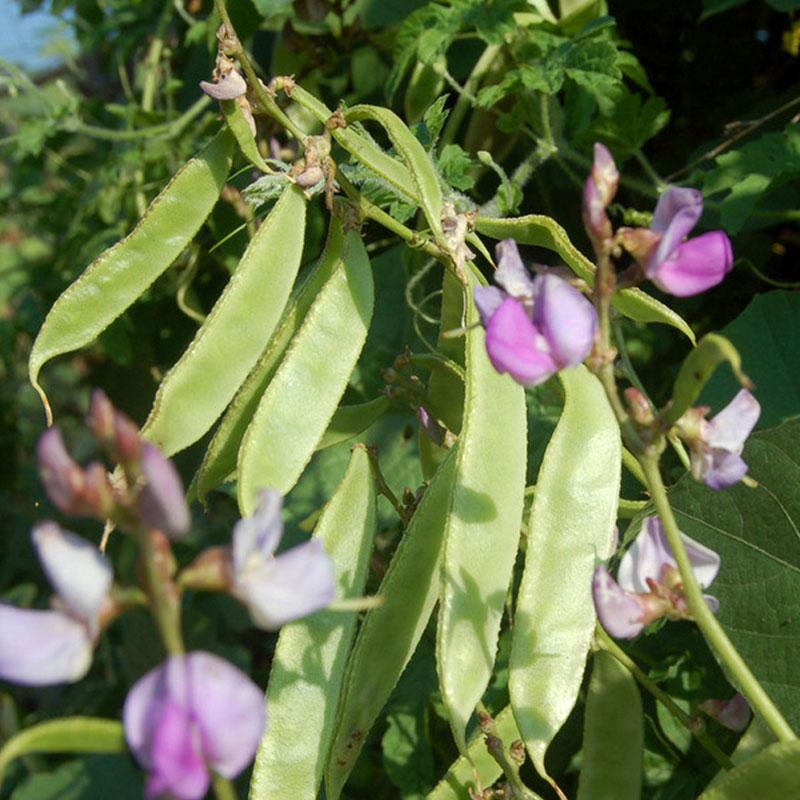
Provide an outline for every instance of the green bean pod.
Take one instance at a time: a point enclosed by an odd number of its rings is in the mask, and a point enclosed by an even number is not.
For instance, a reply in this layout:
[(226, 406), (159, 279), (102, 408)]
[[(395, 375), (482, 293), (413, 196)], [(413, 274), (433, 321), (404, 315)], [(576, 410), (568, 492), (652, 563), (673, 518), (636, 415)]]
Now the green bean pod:
[(340, 406), (334, 414), (325, 433), (317, 446), (318, 451), (346, 441), (359, 435), (380, 418), (391, 407), (391, 402), (388, 397), (382, 396), (369, 401), (354, 405)]
[(326, 797), (330, 800), (337, 800), (360, 752), (367, 734), (389, 697), (425, 630), (437, 599), (442, 540), (448, 511), (448, 499), (452, 491), (455, 471), (455, 450), (439, 468), (428, 487), (405, 532), (378, 590), (384, 603), (368, 612), (360, 629), (349, 661), (337, 718), (334, 738), (325, 772)]
[(159, 386), (151, 412), (143, 428), (143, 435), (170, 456), (192, 444), (207, 432), (229, 403), (255, 363), (278, 322), (286, 304), (301, 261), (304, 237), (306, 202), (302, 191), (293, 186), (288, 186), (254, 236), (226, 287), (187, 349)]
[(237, 100), (223, 100), (220, 105), (227, 124), (235, 138), (242, 154), (256, 167), (264, 173), (271, 174), (275, 172), (265, 162), (259, 150), (249, 124)]
[(546, 450), (538, 477), (530, 516), (525, 568), (517, 598), (509, 673), (509, 693), (517, 722), (537, 772), (549, 781), (544, 765), (545, 751), (574, 706), (580, 687), (596, 620), (591, 588), (596, 561), (607, 558), (611, 552), (621, 476), (621, 445), (619, 428), (598, 379), (582, 365), (559, 373), (566, 394), (563, 412)]
[[(591, 287), (594, 283), (595, 265), (581, 253), (570, 240), (565, 230), (553, 218), (543, 215), (527, 215), (522, 217), (503, 219), (480, 217), (476, 220), (476, 231), (496, 239), (513, 238), (519, 243), (539, 246), (556, 252), (573, 271)], [(669, 325), (682, 332), (694, 345), (695, 335), (688, 323), (669, 307), (637, 288), (616, 291), (613, 298), (613, 305), (623, 314), (634, 320), (642, 322), (655, 322)]]
[(627, 669), (608, 652), (601, 650), (594, 654), (585, 712), (584, 725), (583, 752), (577, 800), (640, 800), (641, 794), (644, 739), (644, 727), (641, 697), (635, 681)]
[[(355, 613), (324, 610), (308, 618), (282, 627), (275, 651), (266, 697), (269, 721), (255, 760), (249, 795), (250, 800), (267, 800), (290, 797), (294, 800), (315, 800), (334, 729), (335, 713), (356, 622)], [(354, 450), (347, 472), (335, 494), (323, 511), (314, 533), (334, 562), (338, 588), (337, 597), (358, 598), (363, 592), (376, 526), (376, 505), (375, 484), (366, 448), (358, 445)]]
[[(463, 754), (467, 752), (465, 729), (491, 678), (502, 616), (519, 542), (526, 469), (526, 406), (523, 388), (507, 375), (498, 374), (489, 360), (476, 306), (470, 296), (466, 302), (466, 374), (463, 422), (459, 437), (455, 484), (446, 525), (437, 639), (437, 665), (442, 695), (456, 743)], [(478, 284), (474, 273), (470, 279), (470, 290)]]
[(133, 231), (98, 257), (59, 297), (48, 314), (36, 338), (29, 359), (29, 379), (44, 403), (49, 425), (53, 421), (49, 402), (38, 381), (41, 368), (50, 359), (80, 348), (90, 343), (119, 316), (167, 269), (193, 238), (215, 205), (229, 172), (234, 150), (234, 139), (225, 129), (198, 155), (187, 162), (153, 201)]
[(235, 474), (238, 454), (242, 440), (268, 384), (272, 379), (290, 343), (302, 324), (317, 295), (339, 265), (344, 241), (344, 235), (340, 223), (334, 218), (331, 222), (327, 241), (322, 256), (290, 301), (279, 324), (259, 359), (239, 389), (216, 431), (209, 445), (195, 480), (198, 498), (202, 501), (210, 490), (232, 478)]
[(341, 261), (315, 300), (263, 396), (243, 438), (238, 458), (238, 502), (244, 516), (253, 513), (258, 489), (271, 487), (285, 494), (296, 482), (315, 450), (336, 410), (363, 347), (373, 312), (374, 292), (370, 262), (360, 234), (354, 231), (346, 234)]

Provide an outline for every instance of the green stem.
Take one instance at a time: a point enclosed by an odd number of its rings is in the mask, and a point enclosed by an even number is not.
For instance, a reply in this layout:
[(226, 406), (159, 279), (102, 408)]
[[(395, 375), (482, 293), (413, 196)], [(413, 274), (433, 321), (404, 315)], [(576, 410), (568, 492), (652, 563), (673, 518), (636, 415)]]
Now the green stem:
[(618, 508), (618, 517), (625, 519), (633, 518), (643, 511), (648, 505), (650, 501), (642, 500), (632, 500), (624, 498), (620, 498)]
[(634, 156), (642, 167), (647, 176), (651, 179), (659, 191), (662, 191), (666, 187), (666, 183), (656, 171), (641, 149), (637, 149), (632, 152)]
[(212, 784), (215, 797), (219, 800), (237, 800), (236, 792), (231, 781), (213, 772)]
[(158, 21), (155, 35), (150, 45), (145, 63), (146, 73), (142, 97), (142, 109), (146, 112), (151, 112), (153, 109), (158, 80), (159, 65), (164, 43), (164, 37), (173, 12), (172, 0), (168, 0), (163, 9)]
[(688, 715), (655, 683), (642, 670), (608, 634), (599, 624), (595, 632), (598, 643), (628, 670), (644, 689), (659, 701), (698, 741), (717, 762), (726, 770), (734, 769), (734, 765), (728, 757), (704, 731), (700, 729), (694, 720)]
[(793, 741), (797, 738), (794, 732), (734, 646), (704, 599), (703, 592), (696, 579), (673, 512), (669, 502), (658, 464), (658, 457), (647, 452), (640, 460), (655, 507), (663, 526), (664, 531), (677, 563), (690, 613), (710, 645), (756, 713), (763, 719), (779, 741)]
[(623, 447), (622, 450), (622, 462), (624, 466), (629, 472), (642, 486), (647, 487), (645, 476), (640, 464), (636, 457), (627, 448)]

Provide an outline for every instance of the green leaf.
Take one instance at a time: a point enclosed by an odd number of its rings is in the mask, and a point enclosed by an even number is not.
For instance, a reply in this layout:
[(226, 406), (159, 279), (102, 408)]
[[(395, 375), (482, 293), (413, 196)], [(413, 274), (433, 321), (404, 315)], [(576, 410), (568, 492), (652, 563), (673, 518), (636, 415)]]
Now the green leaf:
[(530, 519), (525, 569), (518, 594), (510, 664), (509, 692), (517, 723), (538, 773), (552, 782), (543, 764), (547, 748), (575, 705), (587, 655), (596, 622), (591, 583), (596, 563), (611, 554), (621, 475), (621, 443), (618, 425), (599, 382), (583, 365), (560, 373), (566, 397), (563, 413), (548, 446), (538, 477)]
[(71, 760), (46, 773), (42, 772), (32, 775), (15, 789), (11, 800), (95, 800), (112, 797), (116, 800), (141, 800), (144, 790), (142, 778), (133, 761), (127, 756), (94, 755), (78, 760)]
[(426, 628), (438, 596), (438, 579), (441, 562), (441, 552), (448, 507), (448, 499), (453, 489), (456, 459), (453, 451), (441, 465), (426, 490), (404, 534), (378, 590), (384, 601), (382, 605), (368, 612), (360, 629), (348, 664), (345, 685), (337, 716), (336, 731), (325, 774), (326, 797), (337, 800), (363, 746), (366, 736), (391, 693)]
[(772, 744), (753, 758), (730, 772), (727, 777), (716, 786), (703, 793), (697, 800), (755, 800), (755, 798), (790, 798), (800, 796), (800, 740)]
[[(745, 310), (721, 332), (738, 350), (747, 372), (755, 384), (755, 392), (762, 407), (762, 413), (758, 424), (760, 428), (772, 427), (792, 417), (800, 415), (800, 377), (797, 367), (800, 362), (800, 294), (786, 291), (772, 291), (755, 297)], [(700, 402), (711, 406), (717, 412), (732, 399), (740, 387), (729, 370), (718, 370), (709, 381), (700, 398)]]
[(583, 750), (577, 800), (640, 800), (642, 785), (642, 767), (644, 736), (644, 721), (640, 694), (633, 677), (610, 653), (600, 650), (594, 656), (585, 712)]
[[(356, 613), (324, 610), (307, 619), (283, 626), (274, 654), (266, 698), (269, 721), (255, 760), (249, 798), (255, 800), (284, 796), (312, 800), (316, 797), (334, 730), (335, 714), (356, 622)], [(366, 449), (360, 445), (354, 449), (349, 468), (339, 488), (323, 512), (314, 534), (333, 560), (337, 581), (337, 598), (359, 597), (363, 593), (376, 527), (375, 483)]]
[(454, 187), (462, 191), (467, 191), (474, 187), (475, 179), (471, 173), (480, 163), (473, 159), (457, 144), (448, 144), (442, 150), (437, 160), (437, 164), (445, 181)]
[(750, 476), (760, 485), (753, 490), (741, 484), (716, 493), (686, 475), (668, 494), (681, 530), (720, 554), (722, 567), (710, 591), (720, 602), (718, 617), (733, 643), (794, 729), (800, 729), (800, 679), (796, 667), (800, 659), (800, 534), (800, 421), (795, 419), (778, 427), (751, 435), (743, 454)]
[(317, 446), (317, 450), (324, 449), (348, 440), (358, 435), (369, 427), (384, 413), (390, 408), (391, 403), (388, 397), (383, 396), (364, 403), (348, 406), (340, 406), (334, 414), (325, 433)]
[(149, 416), (142, 430), (143, 436), (157, 445), (169, 456), (197, 441), (205, 434), (226, 408), (258, 359), (281, 317), (299, 268), (303, 250), (306, 207), (305, 197), (298, 187), (288, 186), (254, 236), (226, 287), (185, 352), (160, 384)]
[(17, 758), (32, 753), (113, 753), (124, 752), (126, 748), (122, 724), (115, 720), (84, 717), (68, 717), (35, 725), (20, 732), (7, 741), (0, 751), (0, 785), (4, 771), (10, 762)]
[[(496, 239), (513, 238), (519, 243), (535, 245), (556, 252), (573, 271), (589, 285), (593, 287), (595, 267), (572, 243), (563, 228), (550, 217), (542, 215), (527, 215), (522, 217), (503, 219), (480, 217), (476, 220), (476, 231)], [(679, 315), (671, 309), (639, 289), (627, 289), (614, 294), (613, 304), (620, 312), (639, 322), (656, 322), (672, 326), (686, 335), (693, 344), (696, 338), (688, 323)]]
[(346, 233), (341, 262), (315, 299), (303, 323), (265, 392), (243, 438), (237, 464), (238, 476), (237, 496), (243, 516), (251, 514), (255, 505), (257, 493), (261, 488), (272, 487), (285, 494), (296, 482), (315, 450), (333, 416), (363, 347), (372, 315), (374, 298), (371, 265), (359, 232)]
[(183, 167), (150, 205), (143, 217), (131, 233), (96, 259), (58, 299), (48, 314), (34, 343), (29, 360), (29, 379), (42, 398), (50, 423), (52, 418), (46, 395), (38, 383), (39, 372), (45, 363), (56, 356), (81, 348), (93, 340), (140, 296), (170, 265), (196, 234), (217, 201), (229, 171), (234, 149), (234, 139), (224, 130), (206, 148)]
[(466, 752), (466, 727), (491, 678), (503, 610), (519, 543), (526, 465), (526, 412), (524, 390), (507, 375), (499, 375), (490, 362), (486, 350), (484, 330), (480, 325), (471, 290), (478, 282), (473, 274), (466, 306), (466, 376), (463, 422), (459, 436), (455, 482), (447, 521), (437, 637), (437, 661), (442, 697), (459, 751)]

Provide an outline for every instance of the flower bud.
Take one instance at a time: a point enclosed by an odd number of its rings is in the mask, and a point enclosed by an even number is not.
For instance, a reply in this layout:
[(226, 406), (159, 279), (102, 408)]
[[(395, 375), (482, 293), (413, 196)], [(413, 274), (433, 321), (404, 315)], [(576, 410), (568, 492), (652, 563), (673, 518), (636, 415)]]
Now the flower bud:
[(40, 473), (48, 497), (59, 510), (66, 514), (77, 516), (98, 516), (96, 510), (84, 495), (85, 481), (85, 473), (71, 457), (66, 450), (61, 433), (57, 428), (50, 428), (40, 436), (37, 446), (37, 455)]
[(136, 506), (143, 521), (150, 526), (161, 530), (173, 538), (179, 538), (188, 533), (191, 519), (180, 478), (174, 466), (155, 445), (145, 442), (141, 446), (140, 472), (144, 482), (136, 498)]
[(98, 442), (110, 447), (114, 443), (115, 431), (115, 409), (106, 394), (101, 389), (96, 389), (92, 393), (89, 413), (87, 417), (87, 423)]

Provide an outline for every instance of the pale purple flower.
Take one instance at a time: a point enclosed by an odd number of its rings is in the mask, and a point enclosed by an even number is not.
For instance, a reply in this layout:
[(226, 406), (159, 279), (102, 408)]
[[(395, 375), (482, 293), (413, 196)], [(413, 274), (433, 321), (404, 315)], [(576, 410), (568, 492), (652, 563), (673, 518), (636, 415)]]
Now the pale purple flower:
[(90, 666), (94, 644), (99, 630), (100, 613), (112, 583), (112, 570), (106, 559), (94, 545), (51, 522), (43, 522), (33, 527), (32, 536), (42, 567), (55, 591), (53, 610), (31, 610), (0, 604), (0, 678), (16, 683), (39, 686), (78, 681), (86, 674)]
[[(623, 557), (615, 581), (603, 563), (597, 567), (593, 581), (594, 603), (601, 623), (610, 634), (618, 638), (633, 638), (647, 625), (664, 616), (670, 619), (689, 619), (689, 613), (676, 560), (664, 533), (661, 522), (656, 516), (645, 518), (641, 531)], [(713, 582), (720, 568), (720, 558), (715, 552), (681, 533), (695, 577), (702, 588), (706, 588)], [(704, 595), (709, 607), (716, 612), (719, 604), (715, 597)]]
[(210, 784), (209, 768), (226, 778), (235, 778), (253, 758), (267, 721), (262, 691), (243, 673), (225, 660), (207, 652), (197, 651), (184, 656), (173, 656), (138, 680), (129, 692), (123, 711), (125, 735), (131, 749), (140, 764), (150, 773), (145, 791), (148, 800), (164, 795), (179, 800), (199, 800), (205, 796)]
[(700, 293), (720, 283), (732, 268), (733, 260), (731, 243), (723, 231), (713, 231), (690, 240), (684, 241), (699, 220), (703, 210), (702, 194), (695, 189), (671, 187), (659, 198), (650, 230), (660, 234), (660, 239), (644, 265), (646, 276), (665, 292), (682, 297)]
[(144, 442), (141, 447), (141, 458), (139, 466), (144, 482), (136, 498), (137, 508), (144, 522), (163, 531), (172, 538), (180, 538), (188, 532), (190, 527), (190, 515), (180, 477), (172, 462), (154, 445)]
[(335, 574), (332, 561), (318, 539), (313, 539), (278, 555), (274, 555), (283, 533), (281, 514), (282, 496), (274, 490), (263, 490), (260, 496), (258, 506), (254, 514), (239, 521), (234, 528), (232, 551), (233, 591), (248, 608), (255, 624), (263, 629), (272, 630), (328, 606), (335, 597)]
[(737, 692), (728, 700), (707, 700), (699, 704), (698, 708), (716, 720), (723, 726), (735, 732), (743, 732), (749, 724), (752, 717), (752, 712), (749, 705), (743, 695)]
[(597, 327), (596, 312), (591, 303), (567, 281), (550, 272), (545, 272), (532, 278), (522, 262), (515, 242), (508, 238), (497, 245), (498, 267), (494, 277), (500, 287), (475, 287), (474, 299), (486, 332), (487, 353), (496, 370), (509, 373), (514, 380), (526, 386), (533, 386), (545, 381), (560, 369), (577, 366), (587, 357), (592, 347)]
[(679, 422), (678, 426), (690, 447), (692, 473), (695, 479), (702, 481), (711, 489), (720, 490), (739, 482), (747, 472), (748, 468), (741, 455), (746, 440), (760, 417), (760, 404), (747, 389), (741, 389), (727, 406), (708, 422), (703, 418), (708, 408), (691, 409)]
[(244, 95), (247, 90), (247, 84), (243, 76), (235, 69), (230, 69), (227, 73), (217, 81), (213, 82), (201, 81), (199, 85), (202, 91), (209, 96), (220, 101), (234, 99)]
[(617, 191), (619, 180), (619, 173), (609, 149), (597, 142), (594, 146), (592, 168), (584, 186), (582, 214), (585, 228), (596, 249), (601, 250), (603, 243), (612, 237), (612, 228), (606, 210)]

